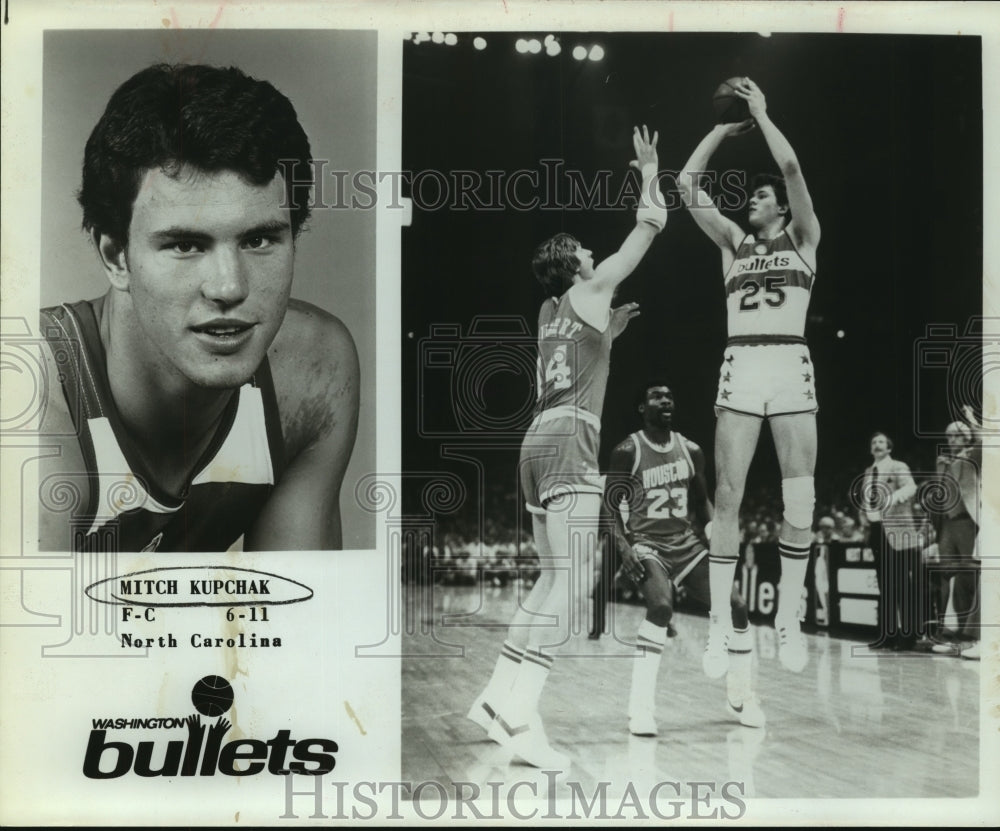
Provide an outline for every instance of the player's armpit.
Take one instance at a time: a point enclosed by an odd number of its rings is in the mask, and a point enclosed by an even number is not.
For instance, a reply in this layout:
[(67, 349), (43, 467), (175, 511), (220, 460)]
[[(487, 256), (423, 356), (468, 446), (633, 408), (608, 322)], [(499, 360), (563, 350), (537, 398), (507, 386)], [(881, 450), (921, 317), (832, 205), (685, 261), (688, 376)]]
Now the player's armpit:
[[(815, 213), (812, 200), (797, 161), (786, 167), (783, 173), (785, 180), (787, 196), (792, 217), (787, 230), (796, 246), (814, 250), (818, 245), (821, 237), (820, 225)], [(809, 264), (815, 267), (814, 261)], [(808, 252), (802, 252), (805, 257)]]
[(739, 225), (726, 217), (715, 207), (707, 193), (698, 190), (699, 201), (689, 205), (689, 210), (696, 225), (724, 252), (735, 254), (745, 234)]
[(343, 546), (339, 497), (342, 482), (357, 432), (360, 374), (354, 339), (340, 320), (310, 305), (292, 301), (287, 318), (269, 353), (285, 443), (286, 465), (276, 487), (246, 539), (247, 550), (269, 550), (338, 549)]

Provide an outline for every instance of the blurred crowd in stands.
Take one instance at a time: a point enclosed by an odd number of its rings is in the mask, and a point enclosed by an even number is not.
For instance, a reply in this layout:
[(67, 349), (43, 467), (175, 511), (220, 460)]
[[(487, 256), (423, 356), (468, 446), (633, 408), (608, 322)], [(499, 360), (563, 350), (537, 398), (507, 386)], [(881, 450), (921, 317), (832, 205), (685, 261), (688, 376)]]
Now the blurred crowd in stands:
[[(487, 585), (503, 587), (519, 577), (530, 588), (538, 574), (538, 557), (531, 533), (530, 517), (518, 507), (514, 493), (497, 491), (489, 494), (481, 514), (476, 504), (467, 505), (464, 511), (439, 519), (434, 542), (423, 546), (421, 551), (408, 550), (404, 559), (404, 580), (411, 582), (427, 582), (432, 576), (435, 583), (447, 585), (475, 585), (481, 570)], [(747, 495), (741, 515), (742, 542), (753, 544), (776, 542), (781, 523), (780, 491), (761, 488)], [(845, 496), (841, 502), (828, 501), (817, 505), (815, 535), (816, 542), (859, 542), (863, 539), (856, 511)]]

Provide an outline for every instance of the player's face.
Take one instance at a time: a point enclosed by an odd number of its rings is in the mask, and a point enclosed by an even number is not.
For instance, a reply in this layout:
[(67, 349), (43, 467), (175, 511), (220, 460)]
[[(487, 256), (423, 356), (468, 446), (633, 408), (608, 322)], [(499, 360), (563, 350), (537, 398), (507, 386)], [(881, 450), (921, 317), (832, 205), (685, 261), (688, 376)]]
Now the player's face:
[(647, 390), (643, 407), (643, 418), (646, 425), (652, 427), (669, 427), (675, 407), (674, 395), (668, 386), (651, 387)]
[(234, 388), (246, 382), (259, 365), (281, 325), (287, 306), (293, 273), (294, 243), (287, 208), (282, 207), (286, 193), (280, 173), (266, 186), (253, 185), (234, 172), (207, 173), (186, 168), (174, 179), (157, 169), (146, 172), (133, 208), (126, 262), (129, 294), (139, 336), (132, 345), (152, 371), (209, 388)]
[(580, 264), (579, 271), (580, 276), (584, 279), (589, 279), (593, 276), (594, 270), (594, 263), (591, 251), (578, 244), (575, 254)]
[(778, 204), (773, 187), (769, 185), (765, 185), (756, 189), (751, 196), (749, 203), (748, 221), (753, 228), (764, 228), (783, 215), (784, 211)]

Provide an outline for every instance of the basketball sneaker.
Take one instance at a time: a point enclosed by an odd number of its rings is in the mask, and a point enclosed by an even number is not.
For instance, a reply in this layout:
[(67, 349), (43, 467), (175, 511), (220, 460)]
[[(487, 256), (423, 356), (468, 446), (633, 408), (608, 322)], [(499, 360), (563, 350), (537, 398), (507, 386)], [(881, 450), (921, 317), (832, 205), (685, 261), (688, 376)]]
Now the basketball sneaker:
[(486, 700), (484, 691), (473, 703), (466, 717), (488, 732), (496, 715), (495, 711)]
[(653, 713), (651, 709), (629, 715), (629, 730), (632, 735), (643, 737), (654, 737), (658, 735), (658, 728)]
[(710, 618), (708, 640), (702, 661), (704, 674), (710, 678), (720, 678), (725, 675), (728, 668), (728, 646), (731, 633), (731, 626), (717, 619)]
[(964, 648), (959, 653), (960, 657), (967, 660), (980, 661), (980, 641), (976, 640)]
[(775, 627), (778, 635), (779, 647), (779, 660), (786, 669), (797, 673), (802, 671), (808, 662), (808, 653), (805, 638), (800, 629), (798, 621), (793, 621), (787, 625), (776, 620)]
[(752, 695), (736, 706), (727, 698), (726, 710), (728, 714), (743, 726), (756, 728), (765, 727), (766, 717), (756, 696)]
[(529, 717), (527, 723), (512, 728), (499, 714), (493, 721), (488, 731), (488, 737), (531, 766), (540, 768), (565, 771), (569, 769), (570, 761), (568, 756), (552, 748), (545, 733), (540, 716), (536, 713)]

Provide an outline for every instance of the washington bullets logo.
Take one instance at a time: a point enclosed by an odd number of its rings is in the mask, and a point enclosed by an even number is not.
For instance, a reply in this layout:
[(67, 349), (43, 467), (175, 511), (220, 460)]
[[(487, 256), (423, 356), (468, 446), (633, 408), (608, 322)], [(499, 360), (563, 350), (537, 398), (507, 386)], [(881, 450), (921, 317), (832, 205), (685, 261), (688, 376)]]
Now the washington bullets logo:
[[(234, 704), (235, 695), (232, 686), (225, 678), (213, 675), (201, 678), (192, 688), (191, 699), (197, 712), (185, 718), (116, 718), (94, 719), (84, 758), (83, 774), (92, 779), (114, 779), (131, 772), (141, 777), (176, 776), (214, 776), (217, 772), (227, 776), (248, 776), (266, 772), (277, 775), (323, 775), (333, 770), (338, 745), (334, 740), (320, 738), (292, 739), (290, 730), (280, 730), (269, 740), (242, 738), (223, 743), (223, 738), (233, 725), (224, 716)], [(185, 728), (188, 734), (182, 739), (130, 741), (108, 740), (108, 730), (149, 729), (174, 730)], [(216, 720), (213, 724), (202, 724), (202, 716)]]

